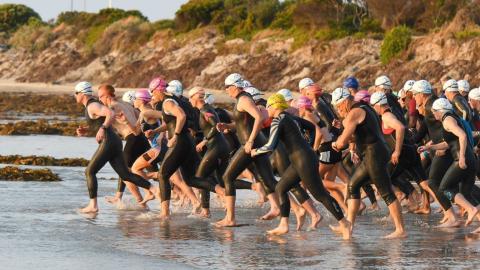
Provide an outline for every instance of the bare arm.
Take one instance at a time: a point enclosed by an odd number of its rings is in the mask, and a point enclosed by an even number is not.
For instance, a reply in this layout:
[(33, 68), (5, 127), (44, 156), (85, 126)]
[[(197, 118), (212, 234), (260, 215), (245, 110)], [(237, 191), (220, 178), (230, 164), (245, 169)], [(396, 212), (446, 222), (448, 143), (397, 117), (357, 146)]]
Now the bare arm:
[(315, 135), (316, 133), (313, 149), (315, 150), (319, 149), (321, 143), (323, 139), (323, 134), (320, 127), (316, 122), (316, 120), (313, 114), (309, 112), (308, 112), (304, 115), (304, 119), (305, 119), (312, 123), (315, 127)]
[(186, 122), (186, 115), (182, 108), (173, 102), (171, 101), (167, 101), (163, 103), (163, 108), (165, 112), (170, 114), (176, 117), (176, 121), (175, 134), (179, 134), (182, 130)]
[(338, 149), (343, 149), (345, 146), (350, 140), (350, 139), (354, 133), (356, 128), (359, 123), (364, 120), (365, 116), (365, 111), (359, 108), (356, 108), (352, 109), (343, 122), (344, 130), (335, 143), (335, 147)]
[(105, 122), (104, 120), (103, 126), (108, 127), (110, 127), (113, 122), (115, 114), (114, 111), (103, 105), (99, 103), (95, 102), (90, 104), (87, 109), (89, 114), (94, 117), (96, 118), (101, 117), (105, 117)]
[(387, 112), (382, 115), (382, 117), (383, 125), (387, 128), (391, 128), (395, 129), (396, 134), (395, 135), (396, 142), (395, 145), (395, 152), (400, 153), (401, 153), (402, 146), (404, 141), (405, 131), (405, 127), (391, 112)]

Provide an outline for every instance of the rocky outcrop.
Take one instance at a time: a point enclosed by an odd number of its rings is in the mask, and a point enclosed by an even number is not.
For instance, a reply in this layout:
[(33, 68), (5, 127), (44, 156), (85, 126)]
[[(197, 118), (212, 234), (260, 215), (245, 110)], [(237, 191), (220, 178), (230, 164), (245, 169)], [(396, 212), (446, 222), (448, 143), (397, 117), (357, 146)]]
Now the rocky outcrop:
[(286, 87), (295, 89), (299, 79), (307, 76), (315, 78), (325, 88), (330, 90), (340, 85), (343, 79), (351, 74), (357, 76), (367, 88), (378, 75), (389, 74), (398, 89), (408, 79), (427, 78), (438, 87), (442, 76), (450, 75), (456, 78), (469, 78), (474, 86), (480, 85), (480, 61), (480, 37), (475, 37), (465, 40), (456, 39), (454, 34), (470, 27), (478, 27), (477, 9), (462, 10), (451, 23), (437, 32), (414, 38), (407, 51), (396, 60), (384, 67), (379, 60), (381, 41), (372, 37), (361, 38), (349, 37), (328, 42), (312, 40), (300, 47), (295, 46), (293, 38), (286, 38), (267, 30), (258, 34), (250, 41), (236, 39), (227, 41), (212, 28), (203, 28), (188, 34), (174, 35), (168, 31), (158, 32), (147, 43), (137, 50), (131, 51), (122, 51), (112, 48), (107, 54), (95, 57), (88, 56), (76, 42), (60, 35), (50, 47), (35, 56), (27, 52), (13, 49), (0, 53), (0, 78), (8, 78), (23, 81), (32, 81), (70, 83), (82, 80), (89, 80), (95, 83), (108, 82), (120, 87), (145, 87), (153, 76), (161, 75), (168, 79), (181, 79), (187, 87), (200, 86), (210, 88), (221, 88), (225, 76), (232, 72), (242, 73), (260, 89), (271, 91)]

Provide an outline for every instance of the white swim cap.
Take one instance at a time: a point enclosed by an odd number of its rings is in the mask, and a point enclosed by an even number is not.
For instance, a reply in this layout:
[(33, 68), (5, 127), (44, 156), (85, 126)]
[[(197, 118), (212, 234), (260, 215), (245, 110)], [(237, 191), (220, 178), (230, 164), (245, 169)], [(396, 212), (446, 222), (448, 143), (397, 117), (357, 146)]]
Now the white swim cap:
[(379, 105), (383, 105), (388, 104), (388, 101), (386, 95), (382, 92), (376, 92), (372, 94), (370, 98), (370, 104), (373, 106), (377, 104)]
[(277, 92), (277, 93), (283, 95), (286, 101), (288, 102), (294, 99), (294, 98), (290, 90), (288, 89), (282, 89)]
[(432, 110), (439, 111), (448, 111), (453, 109), (452, 105), (447, 99), (443, 98), (437, 98), (439, 99), (435, 100), (432, 106)]
[(335, 106), (339, 104), (346, 99), (351, 96), (348, 90), (344, 88), (336, 88), (332, 93), (332, 99), (331, 103)]
[(428, 81), (424, 80), (418, 80), (420, 81), (416, 81), (412, 87), (411, 91), (414, 93), (419, 94), (417, 93), (426, 94), (430, 94), (432, 93), (432, 89), (431, 85)]
[(93, 95), (92, 83), (84, 81), (79, 83), (75, 86), (75, 92), (77, 93), (81, 93), (89, 96)]

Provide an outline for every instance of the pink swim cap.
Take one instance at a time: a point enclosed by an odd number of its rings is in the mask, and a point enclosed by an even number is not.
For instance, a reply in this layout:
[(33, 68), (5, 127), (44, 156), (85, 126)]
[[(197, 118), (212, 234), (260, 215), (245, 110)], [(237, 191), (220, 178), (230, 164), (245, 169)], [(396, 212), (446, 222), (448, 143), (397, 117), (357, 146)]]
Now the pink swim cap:
[(300, 108), (311, 108), (312, 106), (312, 101), (306, 97), (304, 96), (300, 96), (297, 101), (297, 107)]
[(365, 90), (360, 90), (362, 91), (357, 92), (354, 97), (354, 100), (358, 102), (359, 101), (363, 101), (369, 103), (370, 101), (370, 96), (371, 96), (369, 92)]
[(148, 89), (137, 89), (135, 93), (135, 99), (141, 100), (145, 102), (150, 102), (152, 97), (151, 96)]
[(159, 77), (157, 77), (152, 80), (149, 85), (149, 90), (151, 94), (154, 90), (159, 90), (163, 92), (165, 92), (168, 85), (168, 83), (163, 79)]

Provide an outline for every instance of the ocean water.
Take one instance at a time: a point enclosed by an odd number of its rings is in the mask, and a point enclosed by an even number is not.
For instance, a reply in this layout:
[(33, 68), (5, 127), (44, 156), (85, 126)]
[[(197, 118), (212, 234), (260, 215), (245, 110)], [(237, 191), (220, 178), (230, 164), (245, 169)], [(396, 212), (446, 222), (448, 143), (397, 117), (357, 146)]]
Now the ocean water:
[[(405, 221), (409, 234), (408, 238), (401, 240), (383, 240), (382, 237), (393, 230), (393, 226), (387, 217), (386, 205), (382, 204), (381, 211), (368, 213), (358, 218), (353, 241), (343, 241), (329, 230), (328, 225), (336, 222), (321, 205), (316, 205), (324, 217), (319, 230), (295, 232), (295, 221), (292, 213), (290, 232), (287, 236), (266, 236), (265, 231), (277, 225), (277, 221), (261, 221), (257, 220), (268, 208), (256, 205), (257, 196), (252, 192), (239, 191), (237, 217), (243, 227), (222, 229), (215, 228), (211, 223), (224, 216), (223, 208), (213, 207), (211, 220), (189, 217), (189, 209), (176, 208), (170, 221), (163, 221), (158, 218), (158, 207), (156, 202), (150, 203), (151, 211), (137, 210), (130, 196), (126, 196), (122, 205), (114, 206), (105, 203), (103, 197), (114, 194), (117, 182), (109, 179), (116, 177), (111, 168), (107, 167), (100, 172), (99, 191), (100, 213), (94, 216), (81, 215), (76, 210), (89, 201), (82, 168), (50, 167), (65, 181), (53, 183), (29, 182), (0, 182), (0, 269), (331, 269), (480, 269), (480, 238), (468, 233), (480, 225), (477, 221), (471, 227), (445, 230), (433, 228), (441, 216), (437, 213), (427, 216), (405, 214)], [(47, 155), (58, 157), (90, 157), (96, 147), (94, 139), (53, 136), (0, 136), (0, 154)]]

